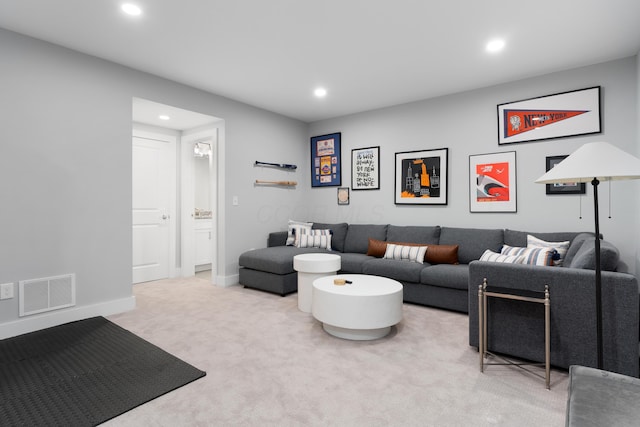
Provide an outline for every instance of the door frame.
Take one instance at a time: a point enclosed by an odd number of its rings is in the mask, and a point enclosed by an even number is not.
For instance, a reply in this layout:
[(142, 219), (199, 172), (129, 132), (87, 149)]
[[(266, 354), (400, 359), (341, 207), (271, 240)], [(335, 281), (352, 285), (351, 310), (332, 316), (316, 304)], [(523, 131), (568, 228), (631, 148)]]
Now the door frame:
[(153, 140), (169, 144), (171, 156), (169, 160), (168, 170), (166, 172), (170, 178), (169, 181), (169, 205), (168, 209), (169, 249), (168, 261), (169, 263), (169, 278), (177, 277), (178, 273), (176, 266), (176, 259), (177, 204), (177, 173), (177, 144), (178, 136), (145, 130), (135, 128), (135, 124), (132, 130), (132, 138), (135, 137)]
[(181, 224), (181, 260), (182, 276), (187, 277), (195, 275), (195, 241), (194, 237), (195, 221), (193, 214), (195, 209), (194, 191), (194, 143), (205, 141), (211, 144), (212, 154), (210, 158), (210, 197), (213, 216), (212, 221), (211, 260), (211, 283), (216, 284), (217, 278), (220, 274), (218, 260), (219, 224), (222, 219), (218, 201), (218, 178), (220, 161), (219, 150), (220, 125), (216, 123), (200, 129), (192, 130), (183, 135), (180, 142), (181, 146)]

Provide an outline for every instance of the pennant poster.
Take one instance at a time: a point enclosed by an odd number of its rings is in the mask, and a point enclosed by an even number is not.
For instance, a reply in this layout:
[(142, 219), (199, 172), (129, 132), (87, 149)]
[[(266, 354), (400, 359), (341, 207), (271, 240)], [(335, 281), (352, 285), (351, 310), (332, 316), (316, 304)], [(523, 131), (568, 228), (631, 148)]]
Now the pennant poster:
[(470, 212), (516, 212), (516, 154), (514, 150), (510, 152), (497, 153), (469, 156), (469, 178)]
[(601, 132), (600, 95), (600, 86), (596, 87), (498, 105), (498, 119), (499, 145), (506, 144), (541, 140), (597, 133)]

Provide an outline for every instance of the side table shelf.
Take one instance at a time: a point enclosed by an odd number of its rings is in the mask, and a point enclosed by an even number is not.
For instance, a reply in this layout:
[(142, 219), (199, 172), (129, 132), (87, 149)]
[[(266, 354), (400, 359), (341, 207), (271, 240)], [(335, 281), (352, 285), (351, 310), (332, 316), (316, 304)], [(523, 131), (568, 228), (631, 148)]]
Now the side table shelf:
[[(550, 297), (548, 285), (545, 285), (545, 291), (533, 291), (516, 289), (492, 286), (488, 286), (486, 277), (483, 282), (478, 288), (479, 340), (480, 371), (484, 373), (484, 366), (489, 365), (509, 365), (518, 367), (527, 370), (523, 366), (528, 365), (545, 366), (545, 380), (546, 388), (550, 390)], [(488, 348), (487, 320), (489, 316), (487, 300), (490, 297), (545, 304), (545, 363), (517, 363), (490, 352)], [(485, 358), (490, 355), (505, 361), (503, 362), (485, 362)]]

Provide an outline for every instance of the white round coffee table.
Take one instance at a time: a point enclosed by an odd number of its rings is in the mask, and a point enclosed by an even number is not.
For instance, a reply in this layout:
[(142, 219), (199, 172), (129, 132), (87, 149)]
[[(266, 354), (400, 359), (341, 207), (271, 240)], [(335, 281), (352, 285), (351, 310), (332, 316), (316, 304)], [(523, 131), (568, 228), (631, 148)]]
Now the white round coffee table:
[(341, 257), (335, 254), (313, 253), (295, 255), (293, 259), (293, 267), (298, 273), (297, 283), (298, 291), (298, 309), (310, 314), (312, 305), (312, 289), (313, 281), (318, 278), (330, 275), (334, 275), (341, 269)]
[[(326, 332), (337, 337), (353, 340), (371, 340), (385, 337), (390, 331), (392, 326), (402, 321), (403, 293), (403, 285), (395, 280), (377, 276), (344, 274), (340, 275), (327, 276), (315, 280), (313, 284), (312, 312), (317, 320), (323, 323), (323, 327)], [(344, 279), (352, 283), (343, 285), (334, 285), (334, 279)]]

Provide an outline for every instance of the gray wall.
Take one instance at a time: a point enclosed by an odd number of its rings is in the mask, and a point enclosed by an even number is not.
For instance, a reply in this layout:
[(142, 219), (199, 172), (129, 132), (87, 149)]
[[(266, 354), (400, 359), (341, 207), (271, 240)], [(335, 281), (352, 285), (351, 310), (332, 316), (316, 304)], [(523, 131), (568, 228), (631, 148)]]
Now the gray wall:
[[(342, 131), (343, 185), (350, 186), (350, 158), (352, 148), (381, 146), (381, 189), (377, 191), (352, 191), (349, 207), (336, 207), (336, 188), (312, 189), (308, 210), (298, 217), (327, 221), (336, 221), (407, 224), (434, 224), (486, 228), (508, 228), (531, 231), (584, 230), (592, 231), (594, 227), (592, 189), (588, 188), (586, 197), (582, 197), (582, 220), (579, 219), (580, 196), (546, 196), (545, 186), (533, 182), (545, 173), (545, 156), (569, 154), (588, 141), (605, 140), (633, 154), (638, 155), (637, 100), (638, 75), (636, 57), (624, 59), (438, 98), (332, 119), (311, 124), (309, 136)], [(603, 133), (595, 135), (499, 146), (497, 142), (496, 104), (584, 88), (602, 86), (602, 113)], [(394, 154), (398, 152), (449, 147), (449, 200), (447, 206), (412, 206), (394, 205)], [(469, 213), (469, 155), (516, 150), (517, 155), (517, 213)], [(612, 182), (611, 208), (612, 218), (608, 218), (609, 187), (607, 183), (600, 186), (601, 232), (621, 250), (622, 258), (631, 270), (635, 270), (636, 242), (628, 236), (638, 234), (638, 183), (634, 181)], [(310, 160), (306, 160), (304, 169), (308, 170)]]
[[(0, 94), (0, 128), (2, 132), (0, 157), (0, 284), (76, 272), (78, 308), (131, 297), (131, 165), (132, 97), (139, 97), (225, 119), (224, 175), (219, 178), (222, 187), (228, 186), (221, 203), (225, 219), (223, 246), (225, 262), (219, 268), (222, 275), (237, 274), (237, 257), (245, 248), (264, 246), (268, 229), (279, 228), (275, 215), (254, 221), (254, 205), (293, 205), (292, 192), (272, 191), (255, 191), (252, 183), (257, 172), (253, 166), (255, 160), (295, 163), (304, 157), (308, 126), (304, 123), (60, 47), (0, 29)], [(19, 324), (17, 299), (0, 301), (0, 328)], [(230, 199), (233, 194), (240, 196), (240, 206), (232, 207)]]
[[(286, 229), (286, 219), (488, 227), (506, 227), (528, 230), (592, 230), (591, 192), (582, 200), (583, 220), (578, 219), (579, 197), (546, 197), (543, 186), (532, 182), (544, 173), (544, 156), (570, 153), (586, 141), (604, 139), (634, 154), (638, 154), (638, 64), (635, 57), (498, 86), (315, 123), (310, 125), (76, 52), (0, 29), (0, 94), (0, 128), (2, 132), (0, 152), (0, 283), (71, 273), (77, 273), (77, 304), (86, 307), (131, 297), (131, 103), (134, 96), (225, 119), (225, 128), (220, 140), (219, 210), (225, 221), (220, 232), (218, 274), (229, 278), (237, 274), (239, 254), (246, 249), (265, 246), (268, 231)], [(600, 84), (603, 89), (604, 134), (500, 147), (496, 140), (496, 104)], [(335, 188), (310, 189), (309, 136), (339, 131), (343, 134), (343, 186), (350, 186), (350, 149), (381, 145), (381, 191), (351, 191), (351, 205), (337, 206)], [(393, 204), (394, 152), (442, 147), (449, 147), (449, 206), (397, 206)], [(514, 214), (469, 214), (468, 209), (468, 155), (513, 150), (518, 152), (518, 212)], [(602, 185), (603, 234), (619, 246), (627, 263), (636, 256), (636, 246), (630, 236), (640, 236), (637, 216), (638, 188), (635, 182), (613, 183), (612, 220), (607, 219), (608, 185)], [(17, 298), (0, 302), (0, 329), (19, 324)], [(298, 164), (296, 172), (254, 166), (255, 161)], [(292, 188), (255, 185), (255, 180), (297, 180), (298, 185)], [(239, 206), (230, 202), (237, 195)]]

